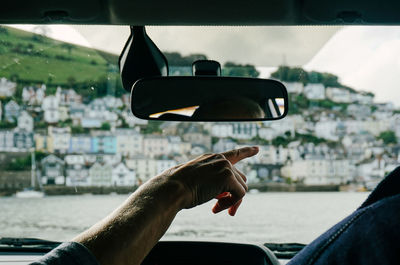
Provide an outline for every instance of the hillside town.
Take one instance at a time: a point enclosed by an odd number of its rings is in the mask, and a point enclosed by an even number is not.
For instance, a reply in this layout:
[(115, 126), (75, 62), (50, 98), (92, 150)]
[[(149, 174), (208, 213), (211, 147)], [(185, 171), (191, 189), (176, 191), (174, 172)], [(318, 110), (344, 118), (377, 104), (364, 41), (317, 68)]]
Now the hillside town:
[[(0, 171), (34, 171), (41, 185), (78, 186), (131, 186), (138, 185), (167, 169), (205, 153), (220, 152), (243, 146), (256, 145), (260, 147), (259, 154), (238, 164), (239, 169), (247, 175), (249, 183), (301, 183), (307, 185), (329, 185), (358, 184), (370, 189), (398, 164), (400, 147), (396, 142), (400, 137), (400, 114), (392, 103), (375, 103), (373, 94), (342, 87), (330, 87), (320, 83), (284, 82), (290, 95), (289, 116), (277, 121), (231, 123), (205, 122), (198, 123), (145, 121), (135, 118), (130, 111), (130, 101), (128, 93), (119, 98), (111, 95), (87, 101), (73, 88), (57, 87), (55, 93), (49, 93), (45, 84), (17, 89), (18, 84), (5, 78), (0, 78), (0, 154), (5, 154), (9, 162), (0, 164)], [(5, 188), (7, 184), (3, 181), (0, 188)]]

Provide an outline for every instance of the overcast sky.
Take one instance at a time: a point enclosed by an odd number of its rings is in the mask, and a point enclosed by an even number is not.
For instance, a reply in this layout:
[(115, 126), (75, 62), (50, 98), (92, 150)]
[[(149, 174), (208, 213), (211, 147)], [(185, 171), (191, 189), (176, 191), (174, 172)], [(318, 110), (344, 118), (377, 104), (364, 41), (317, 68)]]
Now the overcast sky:
[[(359, 90), (364, 90), (374, 92), (378, 101), (390, 101), (400, 106), (400, 45), (400, 27), (390, 27), (354, 26), (342, 28), (321, 26), (317, 27), (278, 27), (151, 27), (147, 29), (154, 42), (164, 51), (176, 51), (185, 55), (192, 53), (202, 53), (207, 55), (209, 59), (214, 59), (223, 63), (227, 60), (242, 63), (250, 63), (262, 67), (262, 76), (267, 78), (273, 67), (283, 64), (301, 66), (309, 70), (325, 71), (337, 74), (342, 82)], [(71, 26), (57, 25), (48, 27), (50, 37), (119, 54), (129, 34), (129, 28), (122, 26)], [(24, 29), (32, 30), (35, 26), (18, 26)]]

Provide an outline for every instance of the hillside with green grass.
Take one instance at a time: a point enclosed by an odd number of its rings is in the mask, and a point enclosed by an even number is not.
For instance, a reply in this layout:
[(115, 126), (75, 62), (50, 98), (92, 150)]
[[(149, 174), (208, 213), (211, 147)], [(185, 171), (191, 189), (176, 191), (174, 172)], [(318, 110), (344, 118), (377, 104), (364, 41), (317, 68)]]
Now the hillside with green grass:
[[(32, 83), (41, 83), (63, 85), (73, 85), (74, 83), (93, 82), (97, 80), (108, 73), (109, 65), (104, 52), (100, 52), (89, 48), (59, 41), (29, 32), (24, 31), (8, 27), (1, 27), (0, 32), (0, 75), (9, 79)], [(111, 55), (107, 58), (113, 58)], [(113, 64), (117, 64), (116, 60)]]

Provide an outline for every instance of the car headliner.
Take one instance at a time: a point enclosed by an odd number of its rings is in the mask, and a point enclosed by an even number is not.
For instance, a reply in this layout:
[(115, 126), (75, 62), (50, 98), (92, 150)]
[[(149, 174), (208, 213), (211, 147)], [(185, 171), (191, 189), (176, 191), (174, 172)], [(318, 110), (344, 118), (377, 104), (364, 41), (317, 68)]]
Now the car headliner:
[(337, 1), (321, 0), (250, 0), (246, 1), (230, 0), (208, 0), (202, 1), (172, 0), (167, 1), (163, 0), (142, 1), (138, 0), (45, 0), (39, 1), (10, 0), (2, 2), (0, 12), (0, 23), (23, 23), (46, 24), (50, 23), (77, 24), (120, 24), (143, 25), (311, 25), (378, 24), (385, 25), (400, 24), (400, 17), (399, 12), (400, 2), (395, 0), (370, 1), (358, 0), (341, 0)]

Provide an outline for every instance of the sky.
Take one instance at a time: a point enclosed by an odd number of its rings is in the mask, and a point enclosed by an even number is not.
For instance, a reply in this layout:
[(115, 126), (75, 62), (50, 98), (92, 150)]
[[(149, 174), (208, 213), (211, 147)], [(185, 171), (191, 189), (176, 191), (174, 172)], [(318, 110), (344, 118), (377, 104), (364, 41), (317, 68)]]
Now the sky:
[[(240, 63), (250, 63), (258, 66), (262, 77), (266, 77), (279, 65), (284, 64), (294, 66), (301, 66), (308, 70), (313, 70), (332, 73), (338, 75), (342, 83), (358, 90), (369, 91), (375, 93), (377, 102), (383, 102), (390, 101), (400, 107), (400, 50), (400, 27), (388, 26), (360, 26), (338, 27), (326, 26), (312, 27), (308, 26), (300, 27), (275, 27), (148, 27), (147, 32), (162, 51), (178, 51), (185, 55), (192, 53), (205, 53), (209, 59), (213, 59), (223, 63), (229, 60)], [(54, 38), (119, 54), (129, 34), (129, 28), (125, 26), (80, 26), (53, 25), (47, 26), (48, 36)], [(31, 31), (36, 29), (34, 25), (21, 25), (16, 27)]]

